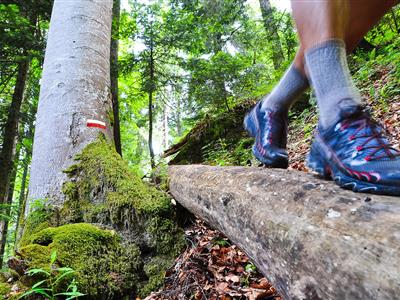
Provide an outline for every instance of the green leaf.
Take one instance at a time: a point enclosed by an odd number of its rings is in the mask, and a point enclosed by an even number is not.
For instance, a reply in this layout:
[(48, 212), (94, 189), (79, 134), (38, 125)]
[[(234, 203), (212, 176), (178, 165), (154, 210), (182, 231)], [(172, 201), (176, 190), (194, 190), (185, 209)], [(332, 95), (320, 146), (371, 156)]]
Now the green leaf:
[(55, 284), (61, 280), (63, 278), (70, 274), (72, 274), (76, 271), (72, 270), (70, 271), (68, 271), (57, 277), (55, 282), (53, 283)]
[(55, 249), (51, 254), (51, 264), (54, 264), (57, 258), (57, 252)]
[(52, 298), (46, 291), (52, 291), (49, 289), (34, 289), (34, 291), (35, 293), (43, 295), (49, 298), (49, 299), (53, 299)]
[(45, 282), (47, 281), (45, 280), (43, 280), (33, 285), (31, 289), (34, 289), (38, 287)]
[(79, 292), (62, 292), (64, 293), (59, 293), (54, 296), (69, 296), (69, 297), (65, 299), (68, 300), (83, 296), (84, 296), (86, 295)]
[(75, 272), (74, 269), (67, 267), (59, 267), (61, 268), (57, 268), (56, 271), (63, 273), (66, 272), (71, 272), (69, 271)]
[(47, 293), (45, 292), (49, 290), (50, 289), (30, 289), (30, 290), (24, 293), (20, 296), (19, 297), (18, 299), (21, 299), (27, 296), (34, 294), (40, 294), (45, 296), (49, 298), (49, 299), (53, 298)]
[(41, 274), (39, 273), (46, 274), (48, 276), (50, 276), (50, 273), (42, 269), (31, 269), (27, 271), (27, 274), (31, 276), (37, 274)]

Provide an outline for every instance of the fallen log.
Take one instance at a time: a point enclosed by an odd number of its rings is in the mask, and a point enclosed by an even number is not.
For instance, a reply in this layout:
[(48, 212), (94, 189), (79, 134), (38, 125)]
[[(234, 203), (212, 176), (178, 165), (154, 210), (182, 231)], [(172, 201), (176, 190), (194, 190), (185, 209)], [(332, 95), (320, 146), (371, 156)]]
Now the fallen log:
[(215, 167), (199, 165), (169, 166), (170, 191), (174, 198), (190, 211), (206, 221), (211, 226), (220, 230), (248, 254), (260, 270), (274, 285), (285, 299), (398, 299), (400, 292), (400, 198), (357, 193), (341, 189), (329, 181), (321, 180), (309, 174), (295, 171), (241, 167)]

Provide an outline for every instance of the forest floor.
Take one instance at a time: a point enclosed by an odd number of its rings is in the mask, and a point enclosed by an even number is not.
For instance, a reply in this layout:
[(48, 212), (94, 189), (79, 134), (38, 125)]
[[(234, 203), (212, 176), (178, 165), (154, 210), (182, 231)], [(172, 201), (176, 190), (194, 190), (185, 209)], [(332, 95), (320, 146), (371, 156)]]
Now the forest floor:
[(208, 227), (205, 223), (197, 219), (186, 229), (185, 234), (189, 246), (176, 260), (174, 265), (169, 270), (166, 275), (165, 284), (164, 288), (157, 292), (151, 294), (145, 300), (187, 299), (204, 300), (243, 300), (247, 299), (252, 300), (283, 300), (276, 292), (269, 281), (260, 274), (245, 253), (232, 243), (221, 233)]

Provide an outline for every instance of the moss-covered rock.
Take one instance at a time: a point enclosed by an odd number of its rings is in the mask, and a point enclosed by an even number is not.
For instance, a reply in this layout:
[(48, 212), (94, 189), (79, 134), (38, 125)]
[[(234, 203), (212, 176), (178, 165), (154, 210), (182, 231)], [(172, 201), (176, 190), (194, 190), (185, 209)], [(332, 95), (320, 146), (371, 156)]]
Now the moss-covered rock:
[[(177, 226), (173, 207), (169, 198), (165, 193), (145, 183), (133, 173), (104, 137), (100, 136), (97, 141), (87, 146), (76, 158), (76, 163), (65, 171), (70, 179), (62, 185), (65, 198), (63, 207), (36, 206), (25, 221), (24, 233), (19, 244), (19, 253), (31, 268), (47, 266), (52, 250), (57, 250), (57, 265), (71, 267), (76, 270), (80, 288), (91, 299), (120, 299), (124, 296), (137, 293), (143, 296), (162, 285), (166, 268), (171, 265), (185, 244), (183, 231)], [(153, 267), (156, 260), (158, 268)]]
[(21, 246), (28, 244), (30, 242), (30, 238), (34, 233), (51, 226), (57, 226), (59, 222), (59, 216), (58, 211), (54, 208), (46, 205), (46, 200), (42, 199), (36, 199), (31, 205), (32, 209), (31, 212), (27, 218), (21, 218), (20, 225), (24, 229), (23, 234), (19, 240), (18, 244)]
[(133, 244), (124, 244), (118, 234), (111, 230), (107, 230), (85, 223), (78, 223), (43, 229), (31, 237), (31, 244), (21, 248), (19, 252), (22, 258), (24, 258), (29, 268), (35, 268), (50, 269), (49, 263), (51, 254), (55, 249), (57, 256), (56, 264), (59, 266), (67, 266), (73, 268), (76, 272), (76, 278), (79, 284), (80, 290), (89, 295), (96, 295), (96, 299), (117, 299), (128, 293), (133, 293), (137, 286), (141, 269), (141, 261), (140, 250)]

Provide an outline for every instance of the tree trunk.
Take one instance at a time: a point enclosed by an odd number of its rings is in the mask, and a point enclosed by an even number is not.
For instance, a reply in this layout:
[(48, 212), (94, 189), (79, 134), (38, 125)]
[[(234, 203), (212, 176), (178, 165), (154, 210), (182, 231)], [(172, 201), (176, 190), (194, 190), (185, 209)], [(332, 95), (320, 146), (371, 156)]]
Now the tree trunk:
[[(112, 131), (108, 117), (112, 110), (110, 95), (110, 50), (112, 15), (112, 0), (72, 1), (55, 0), (53, 8), (45, 56), (36, 124), (29, 189), (29, 199), (27, 205), (29, 209), (29, 202), (34, 199), (48, 199), (48, 203), (54, 205), (61, 205), (65, 199), (61, 190), (63, 182), (67, 180), (67, 176), (63, 171), (74, 163), (74, 156), (83, 150), (85, 146), (97, 139), (100, 131), (104, 133), (108, 139), (112, 140)], [(106, 123), (106, 129), (101, 129), (89, 126), (88, 120), (96, 120)]]
[(182, 132), (181, 115), (181, 99), (179, 94), (178, 96), (177, 102), (176, 115), (176, 119), (177, 133), (178, 137), (181, 137), (183, 132)]
[(28, 166), (28, 162), (27, 162), (29, 154), (27, 153), (24, 161), (23, 162), (24, 165), (22, 178), (21, 181), (21, 187), (18, 202), (18, 211), (15, 229), (14, 237), (13, 238), (15, 244), (17, 240), (17, 238), (19, 236), (20, 226), (20, 222), (21, 218), (23, 218), (25, 211), (25, 206), (27, 193), (26, 188), (27, 184)]
[(283, 51), (278, 33), (278, 26), (275, 24), (273, 16), (273, 10), (271, 4), (269, 0), (259, 0), (260, 7), (262, 15), (264, 27), (270, 40), (273, 41), (272, 46), (272, 59), (275, 71), (279, 68), (284, 59)]
[(15, 147), (18, 130), (18, 124), (20, 116), (20, 110), (22, 102), (29, 65), (29, 61), (25, 60), (19, 63), (16, 81), (12, 99), (6, 124), (5, 125), (3, 143), (0, 155), (0, 204), (3, 204), (7, 202), (7, 197), (11, 172), (13, 167), (13, 163), (15, 154)]
[[(110, 44), (112, 13), (112, 0), (89, 0), (75, 1), (55, 0), (48, 37), (39, 102), (31, 168), (29, 196), (21, 238), (18, 242), (17, 257), (10, 260), (8, 266), (25, 278), (28, 284), (35, 280), (26, 275), (27, 268), (40, 268), (43, 261), (48, 261), (51, 251), (57, 251), (56, 267), (71, 267), (79, 289), (87, 299), (101, 299), (105, 300), (128, 299), (143, 298), (163, 283), (165, 271), (172, 263), (184, 244), (184, 235), (175, 222), (171, 203), (165, 194), (141, 181), (116, 152), (112, 143), (112, 131), (107, 116), (112, 115), (110, 92)], [(47, 201), (29, 212), (29, 202), (36, 199)], [(54, 236), (42, 243), (42, 237), (48, 236), (49, 231), (54, 232)], [(60, 282), (60, 289), (68, 288)]]
[(120, 4), (120, 0), (113, 0), (113, 9), (112, 13), (113, 17), (111, 41), (110, 62), (111, 70), (110, 68), (111, 86), (111, 90), (113, 110), (113, 130), (115, 146), (117, 152), (122, 155), (121, 139), (120, 130), (119, 108), (118, 87), (118, 77), (119, 73), (118, 60), (118, 44), (119, 34)]
[(164, 105), (163, 116), (163, 137), (162, 141), (163, 147), (164, 150), (168, 149), (169, 144), (168, 139), (169, 135), (168, 118), (168, 105), (166, 104)]
[(149, 93), (149, 102), (148, 106), (149, 112), (149, 131), (148, 140), (150, 157), (151, 167), (153, 170), (155, 167), (155, 163), (153, 145), (153, 93), (151, 90)]
[(237, 167), (217, 167), (194, 165), (170, 166), (170, 191), (177, 201), (193, 213), (198, 215), (214, 227), (222, 231), (249, 255), (258, 267), (274, 284), (284, 299), (397, 299), (400, 292), (400, 217), (400, 203), (399, 198), (355, 193), (341, 189), (331, 182), (318, 179), (306, 173), (286, 170)]
[(150, 49), (150, 82), (150, 88), (148, 93), (149, 99), (148, 107), (149, 111), (149, 132), (148, 139), (150, 158), (151, 168), (154, 169), (155, 167), (155, 162), (153, 146), (153, 93), (155, 89), (155, 79), (154, 74), (155, 72), (153, 47), (154, 47), (152, 38), (151, 36)]
[[(17, 170), (19, 161), (20, 151), (20, 147), (16, 147), (18, 148), (15, 154), (15, 158), (12, 169), (10, 175), (10, 180), (7, 198), (6, 205), (4, 212), (5, 216), (11, 217), (11, 208), (13, 197), (15, 185), (15, 181), (17, 176)], [(6, 247), (9, 221), (8, 219), (0, 219), (0, 268), (2, 267), (4, 259), (5, 247)]]

